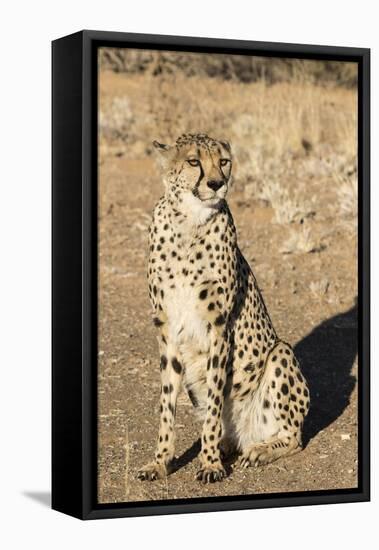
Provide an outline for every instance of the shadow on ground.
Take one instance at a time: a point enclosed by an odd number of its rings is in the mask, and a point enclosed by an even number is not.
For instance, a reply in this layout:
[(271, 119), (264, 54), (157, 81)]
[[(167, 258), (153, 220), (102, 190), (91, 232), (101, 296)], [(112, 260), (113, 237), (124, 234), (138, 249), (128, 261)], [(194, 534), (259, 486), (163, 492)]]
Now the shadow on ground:
[(170, 464), (170, 474), (174, 473), (188, 464), (193, 461), (200, 452), (201, 448), (201, 442), (199, 438), (183, 453), (179, 457), (175, 457)]
[(303, 439), (304, 447), (321, 430), (327, 427), (339, 417), (348, 405), (350, 401), (350, 396), (356, 384), (356, 378), (351, 373), (352, 367), (357, 354), (358, 346), (357, 317), (357, 304), (354, 307), (323, 322), (297, 344), (294, 349), (309, 386), (311, 399), (311, 407), (304, 425)]
[[(169, 473), (172, 474), (183, 468), (188, 464), (194, 460), (199, 454), (201, 449), (201, 441), (199, 437), (184, 453), (178, 457), (175, 457), (170, 464), (169, 469)], [(237, 458), (236, 454), (227, 457), (223, 462), (224, 468), (228, 477), (232, 472), (232, 466), (235, 462)]]

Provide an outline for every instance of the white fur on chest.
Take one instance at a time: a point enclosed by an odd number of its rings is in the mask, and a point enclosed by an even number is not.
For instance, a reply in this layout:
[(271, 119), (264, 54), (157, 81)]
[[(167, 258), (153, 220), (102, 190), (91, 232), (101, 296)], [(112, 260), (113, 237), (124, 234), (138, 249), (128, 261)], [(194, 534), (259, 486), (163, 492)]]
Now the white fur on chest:
[(183, 196), (183, 200), (181, 204), (181, 212), (187, 216), (187, 224), (193, 227), (204, 225), (217, 211), (217, 204), (205, 203), (196, 197), (191, 193), (184, 193)]
[(200, 351), (207, 351), (209, 348), (209, 336), (207, 332), (207, 321), (200, 316), (197, 310), (196, 305), (199, 290), (194, 287), (191, 287), (183, 277), (177, 277), (175, 283), (175, 288), (168, 289), (165, 293), (165, 306), (168, 322), (168, 331), (169, 341), (178, 345), (187, 343)]

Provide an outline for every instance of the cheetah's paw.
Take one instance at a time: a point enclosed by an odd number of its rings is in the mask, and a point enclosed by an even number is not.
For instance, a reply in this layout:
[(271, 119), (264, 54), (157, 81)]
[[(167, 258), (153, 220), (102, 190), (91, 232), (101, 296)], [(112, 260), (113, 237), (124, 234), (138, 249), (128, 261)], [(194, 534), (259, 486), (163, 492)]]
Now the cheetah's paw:
[(167, 471), (165, 466), (156, 462), (153, 462), (146, 465), (139, 470), (137, 474), (137, 478), (142, 481), (146, 481), (147, 480), (152, 481), (163, 478), (167, 475)]
[(241, 456), (240, 464), (242, 468), (246, 468), (250, 466), (255, 467), (262, 466), (271, 462), (273, 459), (272, 453), (268, 445), (262, 444), (264, 445), (256, 445), (251, 448)]
[(205, 484), (206, 483), (212, 483), (217, 481), (221, 481), (226, 475), (225, 469), (220, 462), (214, 464), (202, 467), (196, 474), (196, 479), (200, 481)]

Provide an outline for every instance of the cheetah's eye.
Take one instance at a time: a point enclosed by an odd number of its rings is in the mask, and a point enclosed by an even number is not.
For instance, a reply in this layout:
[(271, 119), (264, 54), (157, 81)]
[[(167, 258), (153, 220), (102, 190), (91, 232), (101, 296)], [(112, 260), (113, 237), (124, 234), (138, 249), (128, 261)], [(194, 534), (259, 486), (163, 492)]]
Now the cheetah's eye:
[(225, 166), (232, 161), (229, 160), (229, 159), (221, 159), (220, 162), (220, 166)]
[(192, 166), (198, 166), (200, 165), (200, 161), (196, 159), (188, 159), (187, 162)]

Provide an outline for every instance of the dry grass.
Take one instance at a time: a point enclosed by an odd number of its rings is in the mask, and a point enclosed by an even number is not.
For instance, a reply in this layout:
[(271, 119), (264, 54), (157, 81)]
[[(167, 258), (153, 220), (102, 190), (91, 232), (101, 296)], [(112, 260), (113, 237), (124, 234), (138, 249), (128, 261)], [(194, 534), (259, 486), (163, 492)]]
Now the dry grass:
[(352, 171), (346, 174), (335, 174), (334, 178), (336, 182), (337, 195), (337, 199), (342, 220), (342, 225), (349, 233), (356, 233), (357, 227), (358, 190), (357, 179), (357, 175), (355, 171)]
[[(112, 99), (111, 104), (107, 103), (106, 93), (101, 95), (101, 108), (103, 124), (109, 128), (116, 117), (116, 131), (126, 127), (121, 138), (126, 144), (141, 140), (147, 148), (152, 139), (173, 142), (180, 133), (195, 131), (203, 131), (215, 136), (228, 138), (233, 143), (236, 155), (242, 164), (247, 161), (251, 166), (249, 173), (259, 176), (267, 169), (274, 158), (286, 163), (285, 157), (303, 150), (305, 142), (311, 149), (321, 143), (331, 143), (335, 153), (339, 151), (350, 157), (356, 150), (356, 95), (353, 91), (340, 88), (322, 88), (310, 84), (282, 83), (268, 87), (264, 81), (249, 84), (205, 78), (188, 78), (178, 74), (158, 78), (150, 75), (133, 75), (134, 90), (129, 86), (130, 76), (123, 77), (128, 96), (126, 110), (122, 99), (125, 95), (120, 84), (119, 99)], [(105, 81), (115, 76), (109, 72), (101, 76)], [(120, 116), (115, 115), (118, 107)], [(143, 107), (141, 103), (141, 93), (143, 97)], [(99, 136), (103, 137), (102, 127)]]
[(317, 299), (323, 298), (328, 292), (330, 285), (329, 281), (325, 278), (322, 278), (316, 281), (311, 281), (309, 288), (311, 292), (312, 295)]
[(303, 225), (291, 229), (289, 238), (286, 240), (281, 249), (281, 253), (287, 254), (308, 253), (322, 251), (322, 246), (320, 241), (313, 236), (310, 227)]
[[(329, 214), (338, 216), (349, 233), (356, 229), (357, 192), (356, 171), (357, 127), (356, 90), (337, 87), (316, 86), (305, 74), (290, 81), (268, 86), (264, 80), (252, 83), (203, 77), (187, 77), (178, 72), (156, 76), (151, 72), (140, 74), (115, 74), (109, 71), (101, 73), (100, 86), (100, 110), (99, 131), (101, 158), (113, 155), (144, 159), (152, 153), (151, 142), (155, 139), (171, 144), (181, 133), (198, 131), (231, 141), (234, 153), (234, 187), (243, 193), (246, 200), (262, 200), (274, 211), (273, 222), (282, 225), (296, 224), (309, 218), (326, 216), (325, 209), (321, 210), (318, 192), (313, 184), (311, 194), (307, 183), (310, 179), (318, 184), (321, 194), (330, 189), (338, 196), (328, 201)], [(320, 242), (314, 237), (309, 223), (306, 227), (293, 227), (289, 238), (281, 250), (286, 253), (306, 253), (320, 249)], [(111, 88), (114, 94), (107, 96), (107, 90)]]
[(300, 201), (298, 197), (294, 196), (290, 196), (290, 193), (288, 189), (282, 186), (276, 181), (270, 181), (265, 184), (262, 190), (257, 193), (257, 196), (262, 199), (267, 201), (272, 207), (275, 213), (274, 221), (279, 224), (290, 224), (308, 217), (312, 212), (312, 205), (307, 201)]

